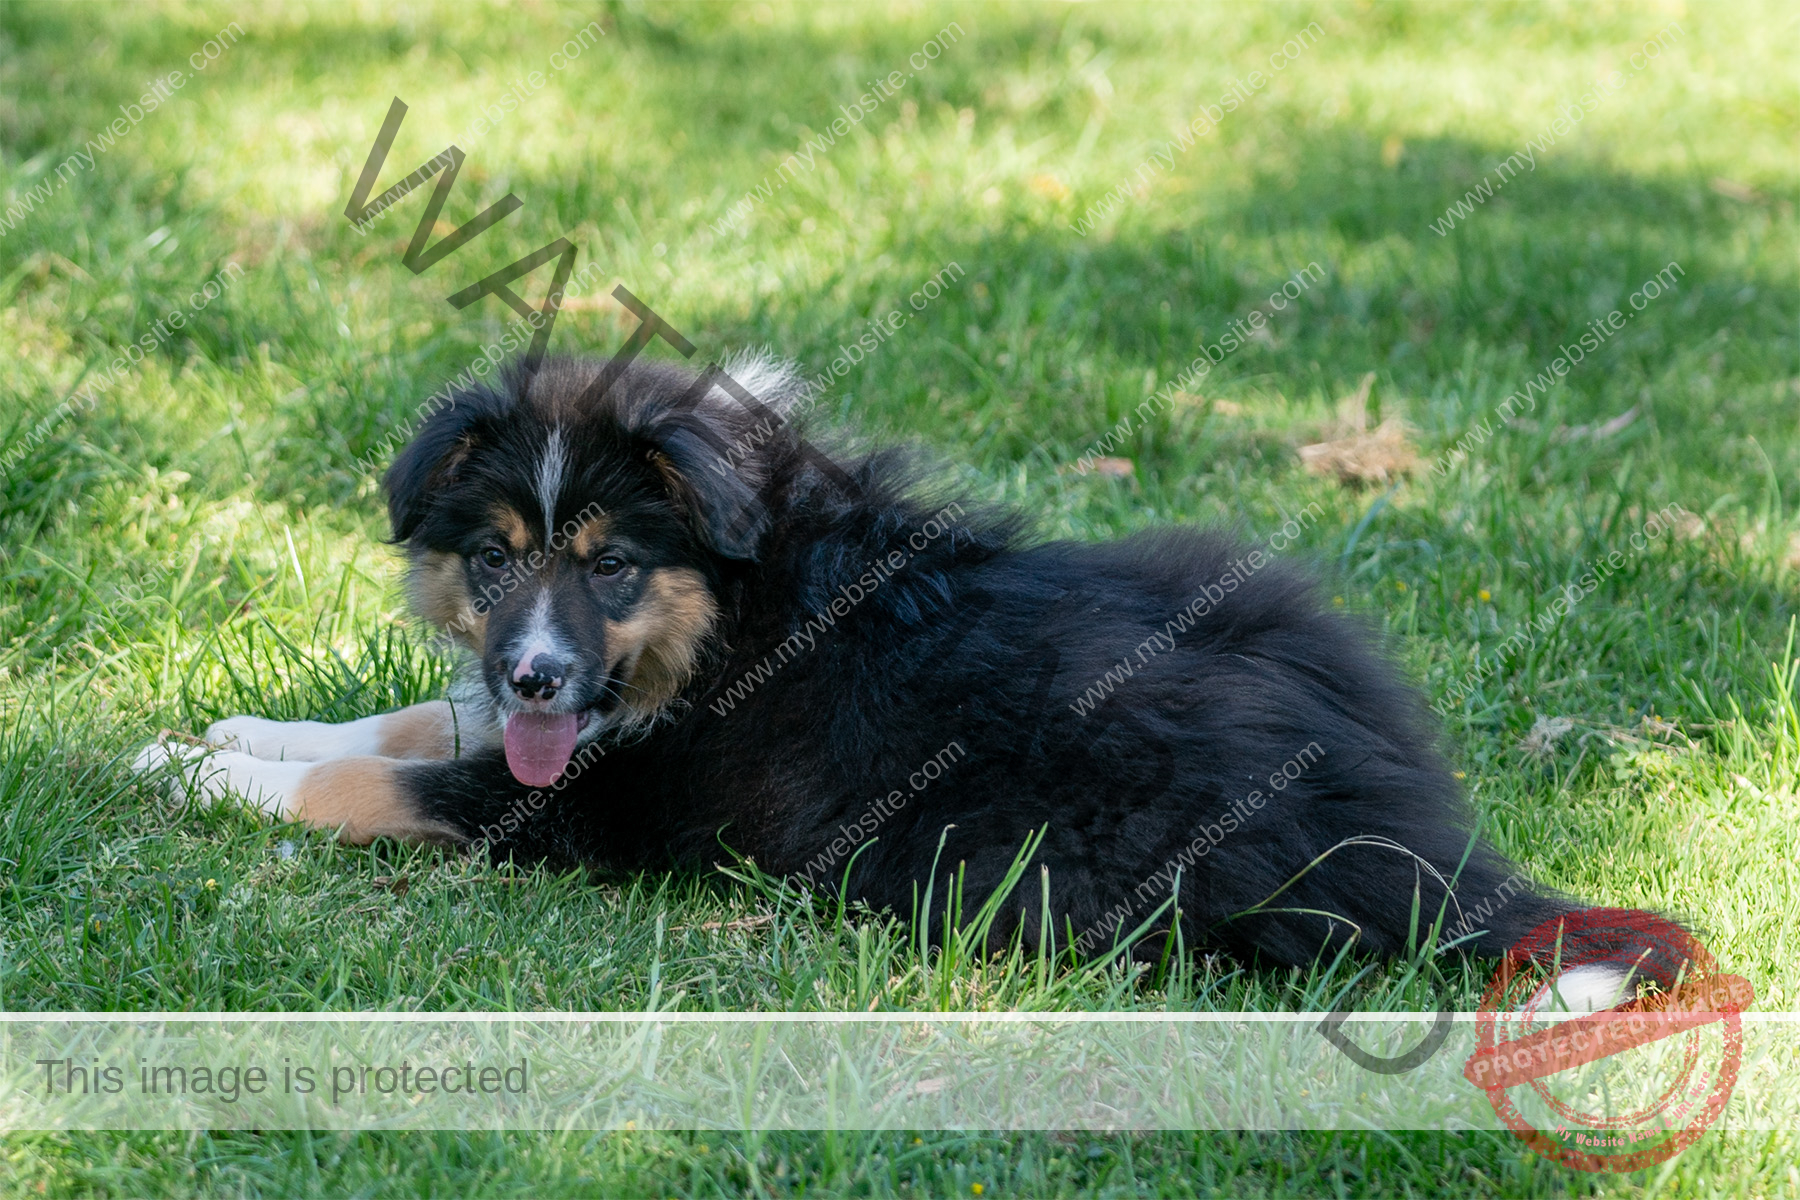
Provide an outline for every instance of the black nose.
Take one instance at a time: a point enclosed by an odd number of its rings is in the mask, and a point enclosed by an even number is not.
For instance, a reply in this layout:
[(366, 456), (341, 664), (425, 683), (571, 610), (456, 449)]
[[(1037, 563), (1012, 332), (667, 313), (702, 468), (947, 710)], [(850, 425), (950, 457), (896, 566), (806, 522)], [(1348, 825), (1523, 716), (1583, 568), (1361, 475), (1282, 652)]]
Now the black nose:
[(523, 699), (550, 700), (563, 685), (566, 668), (561, 661), (547, 654), (537, 654), (532, 658), (528, 669), (522, 663), (513, 672), (510, 682), (516, 693)]

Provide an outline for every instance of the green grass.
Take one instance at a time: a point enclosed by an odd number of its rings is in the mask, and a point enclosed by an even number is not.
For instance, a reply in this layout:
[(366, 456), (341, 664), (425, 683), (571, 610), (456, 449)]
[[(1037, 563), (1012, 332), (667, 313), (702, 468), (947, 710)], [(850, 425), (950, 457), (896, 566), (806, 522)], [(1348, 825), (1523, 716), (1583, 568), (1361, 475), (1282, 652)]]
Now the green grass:
[[(444, 296), (563, 234), (712, 355), (770, 344), (813, 370), (950, 262), (963, 277), (828, 391), (824, 419), (932, 445), (971, 493), (1028, 508), (1046, 536), (1099, 538), (1169, 521), (1231, 522), (1257, 536), (1317, 502), (1300, 546), (1450, 712), (1447, 732), (1493, 838), (1543, 879), (1599, 901), (1685, 912), (1767, 1008), (1796, 1007), (1800, 917), (1791, 833), (1800, 815), (1800, 731), (1788, 687), (1800, 565), (1800, 368), (1792, 9), (1752, 4), (1659, 11), (1608, 5), (1272, 7), (665, 7), (223, 8), (12, 4), (0, 8), (0, 216), (160, 76), (235, 18), (245, 36), (0, 239), (0, 456), (22, 447), (0, 475), (0, 1002), (8, 1009), (633, 1009), (650, 1001), (695, 1009), (1324, 1007), (1354, 981), (1359, 1005), (1428, 1007), (1438, 997), (1395, 967), (1283, 974), (1210, 958), (1165, 978), (1041, 971), (1028, 961), (927, 960), (893, 922), (806, 905), (726, 877), (512, 878), (436, 850), (347, 846), (233, 811), (188, 811), (132, 780), (121, 764), (153, 733), (240, 712), (340, 720), (434, 695), (446, 674), (405, 619), (369, 456), (504, 326), (497, 301), (456, 313)], [(1187, 1133), (1144, 1136), (333, 1134), (12, 1134), (0, 1142), (0, 1190), (10, 1194), (955, 1195), (1454, 1194), (1778, 1195), (1798, 1187), (1791, 1135), (1714, 1135), (1664, 1168), (1624, 1178), (1577, 1175), (1495, 1135)], [(1402, 416), (1427, 463), (1670, 261), (1685, 273), (1536, 408), (1449, 473), (1361, 491), (1305, 472), (1297, 457), (1369, 371), (1374, 417)], [(359, 237), (341, 211), (391, 97), (411, 105), (382, 186), (436, 152), (592, 18), (608, 35), (476, 142), (444, 218), (452, 227), (511, 190), (525, 208), (421, 277), (398, 262), (424, 202), (415, 195)], [(1077, 474), (1068, 465), (1297, 270), (1316, 261), (1327, 277), (1124, 445), (1133, 480)], [(1070, 225), (1228, 85), (1314, 19), (1325, 36), (1084, 238)], [(1446, 237), (1427, 224), (1671, 19), (1684, 36)], [(963, 34), (852, 133), (725, 234), (729, 206), (952, 20)], [(85, 411), (35, 427), (228, 263), (244, 273)], [(1562, 616), (1536, 623), (1558, 591), (1672, 502), (1692, 514)], [(591, 302), (560, 317), (554, 346), (609, 352), (628, 324)], [(1541, 631), (1495, 669), (1470, 670), (1523, 627)], [(1536, 722), (1573, 722), (1541, 755), (1520, 748)], [(1637, 407), (1636, 420), (1604, 439), (1565, 436)], [(1454, 967), (1455, 1001), (1472, 1007), (1482, 972)]]

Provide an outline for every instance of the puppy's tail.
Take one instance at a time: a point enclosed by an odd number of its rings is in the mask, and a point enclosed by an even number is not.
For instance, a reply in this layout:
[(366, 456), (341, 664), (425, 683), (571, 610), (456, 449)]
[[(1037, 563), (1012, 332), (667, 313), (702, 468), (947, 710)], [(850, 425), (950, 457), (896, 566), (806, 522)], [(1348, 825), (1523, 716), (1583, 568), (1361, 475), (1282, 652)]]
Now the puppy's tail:
[(1713, 960), (1684, 925), (1663, 915), (1643, 910), (1588, 906), (1560, 896), (1531, 891), (1489, 915), (1478, 935), (1468, 944), (1474, 953), (1503, 960), (1499, 979), (1518, 981), (1508, 989), (1506, 1007), (1528, 1006), (1537, 1010), (1576, 1013), (1598, 1011), (1634, 999), (1645, 986), (1671, 988), (1681, 981), (1713, 972)]

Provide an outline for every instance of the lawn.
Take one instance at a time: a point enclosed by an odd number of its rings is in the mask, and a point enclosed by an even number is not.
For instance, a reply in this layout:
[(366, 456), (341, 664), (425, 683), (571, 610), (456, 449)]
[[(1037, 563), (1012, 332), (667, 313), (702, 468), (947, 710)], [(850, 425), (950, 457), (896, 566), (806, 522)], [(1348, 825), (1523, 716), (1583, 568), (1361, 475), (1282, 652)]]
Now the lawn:
[[(769, 345), (825, 378), (816, 419), (928, 445), (967, 494), (1023, 507), (1046, 537), (1099, 539), (1165, 522), (1226, 523), (1264, 540), (1293, 518), (1336, 603), (1368, 617), (1445, 715), (1446, 737), (1491, 836), (1542, 880), (1601, 902), (1684, 913), (1770, 1010), (1800, 1003), (1799, 724), (1793, 693), (1800, 574), (1800, 284), (1794, 8), (1780, 5), (1357, 4), (1306, 6), (265, 5), (0, 5), (0, 1005), (9, 1010), (636, 1009), (972, 1008), (1291, 1009), (1432, 1006), (1440, 996), (1400, 969), (1348, 962), (1293, 975), (1211, 957), (1146, 977), (929, 959), (887, 918), (804, 904), (727, 876), (517, 877), (451, 853), (386, 844), (354, 849), (232, 809), (190, 810), (125, 770), (146, 739), (236, 713), (345, 720), (439, 694), (450, 666), (406, 619), (377, 476), (422, 403), (499, 337), (513, 314), (492, 297), (456, 310), (446, 296), (565, 235), (596, 270), (556, 323), (551, 349), (611, 352), (635, 323), (608, 294), (624, 284), (712, 357)], [(1792, 1195), (1794, 1136), (1716, 1134), (1662, 1168), (1597, 1177), (1552, 1166), (1506, 1135), (1432, 1133), (1063, 1135), (337, 1134), (8, 1134), (0, 1144), (0, 1193), (28, 1195), (589, 1195)], [(456, 141), (468, 155), (438, 234), (512, 192), (523, 207), (422, 274), (402, 266), (424, 190), (358, 231), (343, 210), (393, 96), (410, 105), (377, 190)], [(1446, 961), (1455, 1003), (1473, 1008), (1487, 968)], [(854, 364), (843, 350), (893, 309), (909, 319)], [(1300, 448), (1333, 442), (1345, 472), (1312, 471)]]

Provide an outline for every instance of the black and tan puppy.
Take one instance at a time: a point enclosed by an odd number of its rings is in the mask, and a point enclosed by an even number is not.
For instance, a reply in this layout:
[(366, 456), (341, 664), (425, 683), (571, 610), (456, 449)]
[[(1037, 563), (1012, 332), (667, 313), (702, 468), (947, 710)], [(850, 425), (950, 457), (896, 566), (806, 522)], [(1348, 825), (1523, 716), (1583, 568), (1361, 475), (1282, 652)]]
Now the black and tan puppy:
[[(1215, 534), (1170, 528), (1107, 545), (1028, 544), (1018, 518), (921, 498), (896, 452), (824, 458), (778, 420), (675, 367), (636, 363), (597, 396), (600, 363), (551, 360), (540, 373), (465, 392), (432, 416), (386, 477), (394, 537), (408, 552), (417, 610), (468, 648), (471, 671), (453, 698), (337, 726), (231, 718), (206, 733), (218, 750), (179, 764), (206, 795), (240, 794), (272, 813), (364, 841), (382, 836), (483, 844), (501, 856), (637, 868), (711, 864), (733, 848), (761, 865), (908, 914), (933, 880), (937, 905), (960, 870), (968, 910), (994, 889), (1034, 830), (1046, 830), (1031, 865), (1047, 870), (1052, 944), (1104, 950), (1178, 896), (1149, 926), (1158, 950), (1177, 911), (1187, 943), (1302, 965), (1343, 936), (1380, 955), (1401, 952), (1441, 912), (1500, 896), (1474, 948), (1496, 954), (1542, 921), (1580, 906), (1547, 894), (1514, 891), (1513, 868), (1477, 841), (1420, 701), (1352, 620), (1321, 607), (1304, 576)], [(798, 390), (782, 368), (751, 360), (728, 373), (777, 410)], [(994, 935), (1023, 930), (1035, 947), (1043, 907), (1035, 868)], [(143, 766), (193, 753), (150, 747)]]

